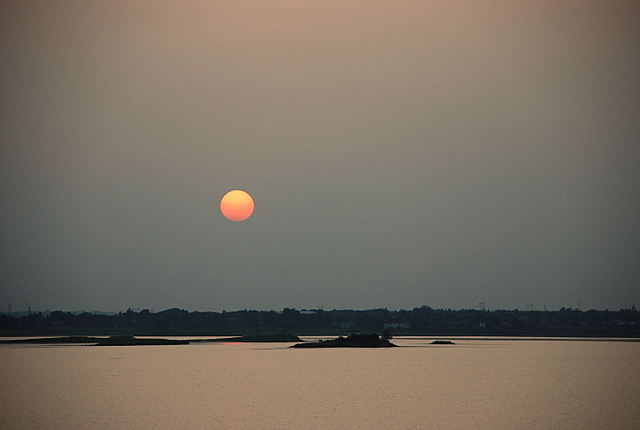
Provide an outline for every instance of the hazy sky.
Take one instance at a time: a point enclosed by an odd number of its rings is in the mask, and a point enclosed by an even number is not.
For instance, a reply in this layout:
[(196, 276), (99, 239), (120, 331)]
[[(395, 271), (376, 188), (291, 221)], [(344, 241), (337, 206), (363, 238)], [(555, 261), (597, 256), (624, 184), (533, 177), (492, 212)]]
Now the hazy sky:
[[(84, 1), (17, 1), (0, 3), (0, 309), (124, 310), (128, 308), (208, 310), (311, 308), (476, 308), (481, 301), (490, 309), (582, 307), (600, 309), (640, 306), (640, 4), (635, 1), (278, 1), (138, 2)], [(219, 200), (231, 189), (242, 189), (254, 196), (255, 212), (247, 221), (235, 223), (220, 215)]]

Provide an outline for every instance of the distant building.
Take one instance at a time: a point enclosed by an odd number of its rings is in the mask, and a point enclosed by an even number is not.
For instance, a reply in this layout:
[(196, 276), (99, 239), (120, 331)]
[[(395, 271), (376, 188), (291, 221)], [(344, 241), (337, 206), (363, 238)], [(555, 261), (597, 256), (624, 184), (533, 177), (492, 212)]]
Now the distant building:
[(331, 323), (331, 327), (336, 327), (342, 329), (350, 329), (356, 326), (357, 325), (353, 322), (347, 321), (343, 321), (341, 322), (335, 322)]
[(398, 330), (410, 329), (411, 328), (411, 324), (407, 322), (401, 322), (403, 323), (397, 322), (388, 322), (383, 324), (385, 329)]

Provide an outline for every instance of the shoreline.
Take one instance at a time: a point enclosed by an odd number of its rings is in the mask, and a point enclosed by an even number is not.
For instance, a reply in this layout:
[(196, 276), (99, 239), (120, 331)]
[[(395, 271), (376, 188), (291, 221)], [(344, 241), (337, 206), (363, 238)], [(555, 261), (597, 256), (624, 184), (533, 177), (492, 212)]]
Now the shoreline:
[[(43, 345), (60, 344), (115, 345), (118, 339), (124, 345), (152, 345), (155, 340), (155, 345), (168, 344), (217, 343), (233, 342), (244, 343), (299, 343), (315, 345), (320, 339), (324, 342), (331, 342), (331, 336), (311, 335), (289, 335), (285, 338), (280, 335), (252, 336), (237, 336), (221, 337), (217, 335), (203, 335), (196, 338), (183, 335), (168, 334), (170, 335), (139, 336), (125, 335), (99, 336), (84, 336), (80, 335), (64, 336), (0, 336), (0, 345), (25, 344)], [(465, 336), (411, 335), (407, 336), (399, 335), (393, 337), (398, 340), (437, 341), (447, 340), (466, 341), (525, 341), (529, 342), (544, 341), (563, 342), (640, 342), (640, 338), (622, 337), (572, 337), (568, 336), (560, 337), (554, 337), (500, 336)], [(324, 345), (320, 347), (329, 347), (329, 345)]]

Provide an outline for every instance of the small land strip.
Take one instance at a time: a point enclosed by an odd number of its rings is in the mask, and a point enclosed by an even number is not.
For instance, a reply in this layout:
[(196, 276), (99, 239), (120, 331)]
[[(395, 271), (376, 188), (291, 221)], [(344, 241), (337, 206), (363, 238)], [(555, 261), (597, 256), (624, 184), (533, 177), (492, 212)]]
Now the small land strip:
[(15, 340), (8, 340), (0, 341), (3, 344), (79, 344), (101, 346), (120, 346), (143, 345), (180, 345), (189, 344), (188, 340), (178, 340), (155, 338), (137, 338), (133, 336), (124, 335), (126, 336), (113, 336), (106, 338), (102, 337), (76, 336), (49, 338), (21, 339)]

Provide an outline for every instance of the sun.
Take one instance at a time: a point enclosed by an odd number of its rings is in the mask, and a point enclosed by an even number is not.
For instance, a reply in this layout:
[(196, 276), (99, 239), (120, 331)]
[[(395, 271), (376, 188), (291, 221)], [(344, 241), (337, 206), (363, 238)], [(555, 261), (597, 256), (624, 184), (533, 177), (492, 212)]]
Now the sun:
[(246, 192), (242, 190), (232, 190), (225, 194), (221, 200), (220, 205), (220, 209), (223, 215), (229, 220), (237, 222), (243, 221), (249, 218), (252, 214), (254, 210), (254, 202), (251, 196)]

